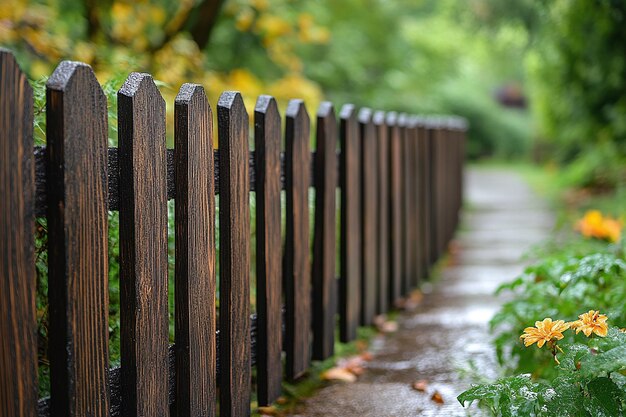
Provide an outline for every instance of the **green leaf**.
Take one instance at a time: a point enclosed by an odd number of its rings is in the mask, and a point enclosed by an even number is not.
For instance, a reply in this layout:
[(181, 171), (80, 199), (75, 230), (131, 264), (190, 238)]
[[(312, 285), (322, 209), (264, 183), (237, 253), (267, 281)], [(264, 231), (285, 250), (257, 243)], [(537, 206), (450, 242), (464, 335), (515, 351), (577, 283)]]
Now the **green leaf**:
[(580, 371), (582, 376), (588, 377), (592, 377), (626, 369), (626, 345), (620, 346), (596, 355), (590, 355), (582, 359)]
[(586, 387), (590, 396), (590, 400), (585, 402), (585, 409), (595, 417), (617, 417), (622, 415), (622, 408), (620, 399), (621, 393), (619, 387), (609, 378), (605, 377), (602, 377), (591, 380)]

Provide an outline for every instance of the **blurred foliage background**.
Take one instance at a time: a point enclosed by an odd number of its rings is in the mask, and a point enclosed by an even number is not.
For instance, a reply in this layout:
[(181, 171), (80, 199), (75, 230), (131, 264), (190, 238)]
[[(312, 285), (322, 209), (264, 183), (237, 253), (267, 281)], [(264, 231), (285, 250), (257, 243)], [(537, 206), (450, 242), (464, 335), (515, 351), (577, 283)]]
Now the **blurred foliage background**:
[(566, 184), (609, 189), (626, 182), (626, 2), (622, 0), (318, 0), (313, 2), (298, 0), (4, 0), (0, 6), (0, 44), (16, 52), (20, 63), (34, 81), (49, 75), (61, 59), (81, 60), (93, 66), (98, 77), (113, 95), (129, 71), (150, 72), (158, 81), (172, 114), (173, 99), (183, 81), (203, 84), (214, 106), (222, 90), (241, 90), (250, 113), (259, 93), (275, 95), (283, 109), (289, 97), (305, 98), (311, 116), (322, 99), (332, 100), (337, 107), (347, 102), (383, 109), (421, 113), (452, 113), (466, 117), (470, 123), (469, 158), (530, 156), (558, 167), (567, 167), (562, 177)]

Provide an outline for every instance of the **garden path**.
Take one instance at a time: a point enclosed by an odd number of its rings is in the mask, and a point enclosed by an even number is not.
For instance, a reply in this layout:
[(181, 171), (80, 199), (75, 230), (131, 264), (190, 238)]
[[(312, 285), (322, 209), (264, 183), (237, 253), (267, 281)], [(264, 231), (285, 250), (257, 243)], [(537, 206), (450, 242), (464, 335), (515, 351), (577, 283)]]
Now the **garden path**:
[[(467, 416), (466, 412), (455, 399), (458, 394), (469, 387), (470, 383), (461, 371), (471, 360), (482, 375), (495, 376), (495, 356), (488, 329), (488, 322), (502, 301), (493, 297), (493, 292), (501, 283), (511, 280), (523, 270), (526, 261), (520, 259), (530, 247), (546, 238), (552, 229), (554, 221), (545, 201), (539, 198), (519, 175), (511, 170), (491, 168), (471, 168), (466, 172), (465, 209), (462, 215), (461, 228), (451, 246), (451, 254), (438, 279), (432, 284), (423, 285), (424, 298), (414, 311), (401, 313), (398, 319), (399, 331), (374, 340), (371, 347), (374, 358), (367, 365), (367, 370), (355, 383), (332, 383), (307, 400), (299, 415), (314, 417), (335, 417)], [(426, 392), (418, 392), (410, 386), (417, 380), (429, 380)], [(436, 390), (442, 396), (443, 405), (430, 399)], [(480, 415), (475, 410), (471, 415)]]

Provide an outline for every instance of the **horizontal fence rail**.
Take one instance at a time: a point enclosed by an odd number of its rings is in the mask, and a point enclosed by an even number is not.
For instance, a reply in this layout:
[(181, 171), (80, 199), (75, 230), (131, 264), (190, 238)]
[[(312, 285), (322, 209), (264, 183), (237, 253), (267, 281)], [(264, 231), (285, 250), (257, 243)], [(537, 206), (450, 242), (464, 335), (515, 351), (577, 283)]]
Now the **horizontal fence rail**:
[[(290, 100), (283, 120), (273, 97), (260, 96), (253, 111), (253, 129), (240, 93), (226, 91), (212, 110), (201, 85), (184, 83), (174, 103), (174, 149), (166, 149), (166, 105), (150, 74), (131, 73), (118, 93), (119, 148), (108, 147), (107, 100), (89, 65), (64, 60), (53, 73), (46, 86), (46, 146), (33, 146), (33, 91), (10, 50), (0, 50), (0, 416), (215, 416), (249, 416), (252, 390), (256, 388), (259, 406), (273, 403), (281, 393), (282, 380), (298, 380), (314, 361), (333, 356), (336, 330), (342, 343), (355, 340), (358, 325), (371, 325), (378, 314), (385, 314), (429, 276), (432, 265), (442, 256), (458, 224), (462, 198), (466, 122), (456, 117), (422, 117), (344, 105), (340, 110), (324, 101), (312, 116), (301, 100)], [(47, 219), (50, 397), (38, 399), (36, 293), (34, 230), (36, 217)], [(121, 342), (121, 366), (112, 369), (109, 363), (109, 306), (108, 211), (119, 211)], [(175, 203), (174, 345), (168, 343), (168, 199)], [(255, 314), (251, 314), (251, 245), (256, 247)], [(253, 242), (249, 195), (255, 193), (255, 238)], [(213, 148), (215, 133), (220, 146)]]

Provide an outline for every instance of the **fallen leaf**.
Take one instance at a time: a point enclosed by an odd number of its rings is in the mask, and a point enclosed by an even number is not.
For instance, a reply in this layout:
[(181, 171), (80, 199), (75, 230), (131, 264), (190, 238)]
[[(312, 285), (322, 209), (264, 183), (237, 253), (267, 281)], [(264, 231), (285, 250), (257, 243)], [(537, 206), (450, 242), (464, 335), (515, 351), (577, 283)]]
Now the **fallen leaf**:
[(271, 406), (262, 406), (258, 408), (259, 415), (260, 414), (264, 416), (275, 416), (277, 415), (277, 411), (275, 407)]
[(373, 360), (373, 356), (371, 352), (367, 351), (364, 351), (360, 356), (363, 361), (369, 361)]
[(356, 375), (346, 369), (342, 367), (337, 366), (329, 369), (321, 374), (321, 378), (324, 380), (335, 380), (347, 382), (355, 382), (357, 379)]
[(428, 386), (428, 381), (426, 380), (418, 380), (412, 384), (412, 388), (417, 391), (421, 392), (425, 392)]
[(395, 321), (386, 321), (380, 326), (379, 326), (378, 330), (384, 333), (390, 333), (395, 332), (397, 331), (399, 327), (397, 322)]
[(340, 360), (337, 364), (338, 367), (345, 369), (350, 372), (357, 376), (363, 374), (365, 370), (363, 366), (364, 362), (360, 355), (358, 356), (354, 356), (350, 357)]
[(286, 397), (282, 396), (281, 396), (276, 399), (276, 403), (280, 405), (284, 405), (288, 403), (289, 401)]
[(431, 400), (436, 403), (440, 404), (444, 404), (444, 401), (442, 395), (437, 391), (435, 391), (431, 397)]

